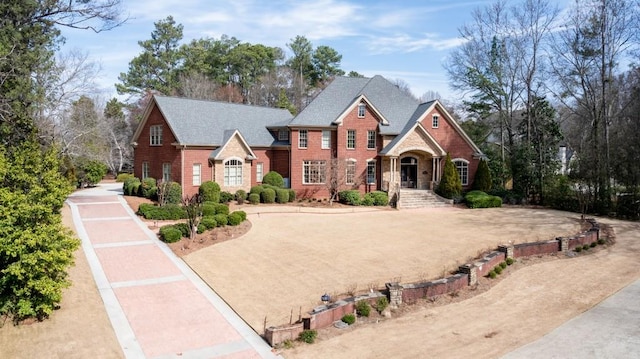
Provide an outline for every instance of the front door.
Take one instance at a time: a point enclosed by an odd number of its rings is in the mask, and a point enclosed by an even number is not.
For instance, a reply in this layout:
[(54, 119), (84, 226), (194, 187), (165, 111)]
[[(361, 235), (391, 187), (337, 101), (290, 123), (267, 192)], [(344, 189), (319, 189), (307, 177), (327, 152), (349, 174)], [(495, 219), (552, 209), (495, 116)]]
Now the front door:
[(401, 159), (400, 173), (401, 181), (401, 188), (417, 188), (417, 159), (413, 157), (406, 157)]

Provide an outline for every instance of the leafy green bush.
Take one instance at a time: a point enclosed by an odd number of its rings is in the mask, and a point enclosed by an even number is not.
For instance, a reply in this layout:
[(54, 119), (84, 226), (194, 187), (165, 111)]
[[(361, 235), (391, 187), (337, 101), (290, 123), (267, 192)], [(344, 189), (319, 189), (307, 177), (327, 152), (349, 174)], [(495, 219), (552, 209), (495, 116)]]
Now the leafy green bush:
[(183, 236), (181, 230), (177, 228), (173, 225), (164, 225), (166, 226), (162, 226), (159, 230), (160, 237), (163, 242), (169, 243), (173, 243), (179, 241), (182, 237)]
[(498, 266), (497, 266), (493, 269), (495, 273), (499, 275), (500, 274), (502, 273), (503, 269), (499, 264)]
[(200, 223), (197, 227), (197, 234), (199, 234), (203, 233), (208, 229), (204, 224)]
[(247, 198), (247, 194), (244, 190), (240, 189), (238, 190), (237, 190), (235, 194), (235, 198), (238, 204), (244, 204)]
[(496, 270), (490, 270), (488, 274), (489, 277), (493, 279), (495, 279), (497, 276), (496, 272), (494, 271)]
[(260, 194), (264, 191), (265, 187), (261, 185), (259, 185), (251, 187), (250, 192), (250, 194), (255, 194), (262, 195)]
[(181, 223), (175, 223), (173, 226), (177, 229), (181, 231), (183, 237), (189, 237), (190, 233), (190, 229), (188, 224), (184, 222), (179, 222)]
[(186, 213), (183, 207), (173, 204), (168, 204), (164, 206), (159, 206), (152, 204), (144, 203), (139, 206), (137, 214), (142, 215), (145, 219), (160, 220), (176, 220), (186, 218)]
[(352, 205), (356, 206), (360, 205), (361, 201), (360, 191), (356, 190), (345, 190), (339, 192), (338, 195), (340, 202), (344, 204)]
[(212, 216), (216, 214), (216, 209), (219, 204), (211, 201), (207, 201), (202, 204), (202, 212), (203, 216)]
[(247, 214), (246, 212), (241, 210), (236, 210), (238, 211), (234, 211), (234, 213), (238, 213), (241, 217), (243, 222), (244, 221), (247, 219)]
[(506, 262), (502, 262), (498, 265), (503, 269), (505, 269), (507, 267), (507, 263)]
[(447, 153), (443, 169), (443, 173), (439, 184), (436, 190), (436, 193), (445, 198), (450, 199), (460, 195), (462, 191), (462, 186), (459, 174), (458, 173), (453, 162), (451, 160), (449, 153)]
[(582, 249), (586, 251), (590, 249), (590, 246), (588, 244), (584, 244), (582, 247)]
[(274, 190), (270, 188), (265, 188), (261, 195), (262, 202), (267, 204), (274, 203), (275, 201), (276, 194), (275, 190)]
[(214, 217), (216, 221), (218, 227), (225, 226), (228, 224), (228, 216), (225, 214), (216, 214)]
[(303, 330), (299, 335), (298, 339), (303, 342), (310, 344), (314, 343), (316, 338), (317, 338), (317, 331), (315, 330)]
[(140, 196), (144, 197), (145, 198), (152, 199), (156, 196), (157, 192), (157, 188), (156, 186), (157, 184), (155, 179), (151, 177), (148, 177), (143, 180), (139, 190), (140, 192)]
[(580, 253), (582, 250), (582, 246), (577, 246), (575, 249), (576, 252)]
[(502, 198), (495, 196), (491, 196), (481, 191), (474, 190), (469, 192), (465, 196), (465, 202), (469, 208), (481, 208), (502, 207)]
[(260, 203), (260, 194), (256, 193), (251, 193), (250, 195), (249, 193), (248, 200), (250, 204), (252, 204), (256, 205)]
[(84, 184), (93, 185), (98, 184), (107, 173), (108, 169), (107, 165), (99, 161), (94, 160), (90, 160), (82, 165), (81, 170), (80, 179)]
[(234, 196), (232, 193), (225, 191), (224, 191), (220, 193), (220, 203), (228, 203), (234, 200)]
[(347, 313), (349, 314), (345, 314), (341, 319), (341, 321), (349, 325), (351, 325), (355, 323), (356, 319), (355, 315), (351, 313)]
[(597, 246), (597, 243), (596, 242), (592, 242), (590, 245), (591, 249), (592, 248)]
[(388, 195), (386, 192), (382, 191), (374, 191), (369, 193), (372, 197), (374, 201), (373, 204), (375, 206), (384, 206), (388, 205), (389, 199), (388, 200)]
[(289, 189), (289, 202), (291, 202), (295, 201), (296, 197), (296, 191), (293, 189)]
[(597, 241), (598, 244), (600, 245), (604, 245), (606, 243), (605, 239), (601, 238), (600, 237)]
[(127, 173), (119, 173), (116, 178), (116, 182), (121, 183), (125, 182), (127, 179), (135, 177), (133, 174)]
[(487, 163), (484, 159), (481, 159), (478, 165), (474, 179), (473, 185), (473, 189), (485, 192), (491, 190), (492, 186), (492, 180), (490, 171), (489, 167)]
[(364, 195), (360, 203), (361, 205), (366, 206), (373, 206), (374, 204), (374, 199), (370, 192)]
[(138, 192), (138, 190), (141, 184), (140, 180), (136, 177), (128, 177), (123, 183), (123, 189), (124, 195), (131, 196), (137, 196)]
[(215, 205), (215, 214), (223, 214), (228, 215), (229, 213), (229, 206), (223, 203), (220, 203)]
[(371, 307), (369, 303), (365, 300), (361, 300), (357, 302), (356, 303), (355, 307), (356, 309), (356, 313), (360, 316), (368, 317), (370, 314)]
[(206, 229), (212, 229), (216, 227), (217, 225), (217, 221), (216, 223), (215, 217), (211, 216), (204, 216), (201, 220), (201, 224), (205, 226)]
[(510, 257), (506, 259), (506, 264), (510, 266), (511, 265), (516, 261), (511, 257)]
[(233, 226), (237, 226), (238, 225), (243, 221), (242, 216), (240, 213), (236, 212), (232, 212), (232, 213), (228, 215), (228, 224)]
[(289, 189), (279, 188), (276, 190), (276, 202), (281, 204), (289, 202)]
[(165, 203), (168, 204), (180, 204), (182, 200), (182, 189), (180, 185), (176, 182), (170, 182), (168, 186), (167, 190), (165, 194)]
[(386, 296), (382, 296), (384, 297), (378, 297), (378, 299), (376, 301), (376, 310), (381, 313), (387, 308), (389, 304), (388, 300)]
[(199, 189), (199, 193), (203, 201), (209, 201), (217, 203), (221, 202), (220, 201), (220, 191), (221, 191), (220, 187), (216, 182), (210, 181), (205, 181), (200, 185)]
[(266, 174), (263, 177), (262, 183), (265, 184), (275, 186), (280, 188), (284, 187), (284, 180), (282, 176), (278, 173), (274, 171), (271, 171)]

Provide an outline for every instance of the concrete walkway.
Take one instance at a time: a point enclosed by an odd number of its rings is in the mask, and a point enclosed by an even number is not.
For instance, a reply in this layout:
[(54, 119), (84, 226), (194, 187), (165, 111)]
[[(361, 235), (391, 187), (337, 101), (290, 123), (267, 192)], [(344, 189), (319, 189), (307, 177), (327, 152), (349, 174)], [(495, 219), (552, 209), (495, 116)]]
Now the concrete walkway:
[(640, 351), (640, 280), (626, 287), (583, 314), (565, 323), (543, 337), (504, 356), (505, 359), (536, 358), (580, 359), (587, 358), (626, 358), (639, 357)]
[(98, 187), (76, 192), (66, 200), (71, 208), (75, 226), (109, 317), (126, 358), (278, 358), (272, 351), (270, 346), (256, 333), (200, 278), (141, 222), (122, 199), (122, 183), (101, 183)]

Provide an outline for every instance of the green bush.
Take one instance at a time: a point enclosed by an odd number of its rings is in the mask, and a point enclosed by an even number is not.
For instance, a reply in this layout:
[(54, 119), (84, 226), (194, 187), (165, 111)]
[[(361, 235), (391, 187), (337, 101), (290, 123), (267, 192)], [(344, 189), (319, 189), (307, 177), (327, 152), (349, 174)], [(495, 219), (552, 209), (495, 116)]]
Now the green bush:
[(368, 317), (370, 314), (371, 307), (369, 303), (365, 300), (361, 300), (357, 302), (356, 303), (355, 307), (356, 309), (356, 313), (360, 316)]
[(265, 184), (274, 186), (280, 188), (284, 187), (284, 180), (282, 176), (278, 173), (274, 171), (271, 171), (266, 174), (263, 177), (262, 183)]
[(132, 174), (128, 173), (119, 173), (116, 178), (116, 182), (122, 183), (126, 181), (127, 179), (136, 177)]
[(498, 265), (503, 269), (505, 269), (507, 267), (507, 263), (506, 262), (502, 262)]
[(100, 182), (105, 175), (107, 174), (108, 170), (108, 166), (102, 162), (94, 160), (90, 160), (85, 163), (81, 166), (81, 171), (82, 175), (80, 176), (82, 182), (88, 185), (94, 185)]
[(250, 204), (252, 204), (256, 205), (260, 203), (260, 195), (257, 193), (251, 193), (250, 195), (249, 193), (248, 200)]
[(208, 229), (204, 224), (200, 223), (197, 227), (197, 234), (199, 234), (203, 233)]
[(494, 271), (496, 270), (491, 270), (490, 272), (489, 270), (488, 276), (493, 279), (495, 279), (497, 276), (496, 272)]
[(228, 224), (232, 226), (236, 226), (240, 224), (243, 221), (242, 216), (240, 213), (236, 212), (232, 212), (232, 213), (228, 215)]
[(281, 204), (289, 202), (289, 189), (279, 188), (276, 190), (276, 202)]
[(387, 308), (389, 304), (388, 300), (386, 296), (382, 296), (384, 297), (378, 297), (378, 299), (376, 301), (376, 307), (377, 311), (381, 313)]
[(234, 211), (234, 213), (238, 213), (241, 217), (243, 222), (244, 221), (247, 219), (247, 214), (246, 212), (241, 210), (236, 210), (238, 211)]
[(223, 214), (228, 215), (229, 213), (229, 209), (228, 205), (221, 203), (215, 205), (215, 214)]
[(157, 193), (157, 188), (156, 186), (157, 184), (155, 179), (151, 177), (148, 177), (143, 180), (139, 190), (141, 196), (148, 199), (154, 199)]
[(268, 204), (273, 203), (275, 202), (276, 192), (271, 188), (265, 188), (261, 195), (262, 202)]
[(355, 323), (356, 319), (355, 315), (351, 313), (347, 314), (345, 314), (341, 319), (341, 321), (349, 325), (351, 325)]
[(247, 194), (244, 190), (240, 189), (236, 191), (235, 196), (237, 203), (241, 205), (244, 204), (247, 198)]
[(592, 248), (597, 246), (597, 243), (596, 242), (592, 242), (590, 245), (591, 249)]
[(225, 226), (228, 224), (228, 216), (225, 214), (217, 214), (213, 217), (216, 221), (218, 227)]
[(181, 231), (183, 237), (189, 237), (190, 233), (190, 229), (188, 224), (184, 222), (179, 222), (181, 223), (175, 223), (173, 226), (176, 228)]
[(436, 193), (445, 198), (450, 199), (460, 195), (462, 191), (462, 186), (459, 174), (458, 173), (453, 162), (451, 160), (449, 153), (447, 153), (443, 169), (443, 173), (439, 184), (436, 190)]
[(201, 224), (205, 226), (206, 229), (212, 229), (216, 227), (217, 225), (217, 223), (214, 217), (212, 216), (204, 216), (201, 221)]
[(499, 264), (498, 266), (497, 266), (493, 269), (495, 273), (499, 275), (500, 274), (502, 273), (503, 269)]
[(366, 206), (373, 206), (374, 204), (374, 199), (371, 193), (366, 193), (363, 197), (360, 203), (361, 205)]
[(389, 199), (388, 200), (388, 195), (386, 192), (380, 191), (374, 191), (369, 193), (372, 197), (374, 201), (373, 204), (375, 206), (384, 206), (388, 205)]
[(516, 261), (512, 258), (510, 257), (506, 259), (506, 264), (510, 266), (511, 265)]
[(203, 201), (209, 201), (217, 203), (221, 202), (220, 201), (220, 186), (216, 182), (210, 181), (205, 181), (200, 185), (199, 189), (199, 193)]
[(232, 193), (225, 191), (224, 191), (220, 193), (220, 203), (228, 203), (234, 200), (234, 196)]
[(164, 225), (166, 226), (162, 226), (159, 230), (160, 237), (162, 241), (167, 243), (171, 243), (179, 241), (182, 237), (183, 236), (181, 230), (177, 228), (173, 225)]
[(176, 182), (170, 182), (168, 186), (167, 190), (165, 194), (165, 203), (168, 204), (180, 204), (182, 200), (182, 189), (180, 185)]
[(597, 241), (598, 244), (600, 245), (604, 245), (606, 243), (605, 239), (601, 238), (600, 237)]
[(261, 185), (259, 185), (251, 187), (250, 192), (250, 194), (255, 194), (262, 195), (260, 194), (264, 191), (265, 187)]
[(144, 203), (139, 206), (137, 214), (142, 215), (145, 219), (160, 220), (177, 220), (181, 219), (186, 218), (186, 213), (183, 207), (173, 204), (168, 204), (164, 206), (160, 206)]
[(303, 330), (299, 335), (298, 339), (303, 342), (310, 344), (314, 343), (316, 338), (317, 338), (317, 331), (315, 330)]
[(582, 246), (577, 246), (575, 249), (576, 252), (580, 253), (582, 250)]
[(219, 204), (220, 203), (215, 203), (211, 201), (207, 201), (202, 204), (202, 212), (203, 216), (212, 216), (216, 214), (216, 209)]
[(289, 202), (291, 202), (295, 201), (296, 197), (296, 191), (292, 189), (289, 189)]
[(352, 205), (356, 206), (360, 205), (361, 201), (360, 191), (356, 190), (345, 190), (338, 193), (339, 201), (344, 204)]
[(123, 189), (124, 195), (131, 196), (137, 196), (138, 192), (138, 190), (141, 184), (140, 180), (136, 177), (128, 177), (123, 183)]
[(484, 159), (481, 159), (478, 165), (474, 179), (473, 185), (473, 189), (485, 192), (491, 190), (492, 186), (492, 182), (491, 175), (489, 167), (487, 163)]
[(495, 196), (491, 196), (481, 191), (474, 190), (469, 192), (465, 196), (465, 202), (469, 208), (483, 208), (502, 207), (502, 198)]
[(582, 247), (582, 249), (586, 251), (590, 249), (590, 246), (588, 244), (584, 244)]

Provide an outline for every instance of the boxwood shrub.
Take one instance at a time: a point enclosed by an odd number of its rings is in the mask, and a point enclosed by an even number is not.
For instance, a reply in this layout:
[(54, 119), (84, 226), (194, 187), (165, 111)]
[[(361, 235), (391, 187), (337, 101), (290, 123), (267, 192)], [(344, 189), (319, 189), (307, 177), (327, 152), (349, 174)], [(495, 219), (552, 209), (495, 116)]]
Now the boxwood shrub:
[(217, 225), (217, 223), (214, 217), (215, 216), (204, 216), (201, 221), (201, 224), (204, 225), (206, 229), (212, 229), (216, 227)]
[(208, 229), (204, 224), (200, 223), (197, 228), (197, 233), (199, 234), (203, 233)]
[(270, 185), (281, 188), (284, 187), (284, 180), (282, 176), (278, 173), (274, 171), (269, 172), (263, 176), (262, 183), (265, 184)]
[(341, 321), (349, 325), (351, 325), (355, 323), (356, 319), (355, 315), (351, 313), (347, 313), (349, 314), (345, 314), (341, 319)]
[(156, 181), (155, 179), (151, 177), (146, 177), (142, 182), (139, 189), (140, 195), (141, 196), (145, 198), (152, 199), (156, 197), (157, 191)]
[(260, 202), (260, 194), (256, 193), (252, 193), (248, 195), (248, 200), (250, 204), (259, 204)]
[(235, 211), (228, 215), (228, 224), (233, 226), (237, 226), (238, 225), (243, 221), (242, 216), (241, 214), (236, 211)]
[(242, 219), (242, 221), (245, 221), (247, 219), (247, 215), (245, 211), (239, 210), (233, 212), (236, 213), (240, 214), (240, 215)]
[(238, 204), (244, 204), (244, 203), (247, 198), (247, 194), (244, 190), (240, 189), (236, 191), (235, 196), (235, 200), (236, 200)]
[(159, 230), (160, 237), (162, 241), (167, 243), (171, 243), (179, 241), (182, 237), (182, 232), (177, 228), (173, 225), (164, 225), (166, 226), (162, 226)]
[(370, 314), (371, 307), (369, 303), (365, 300), (361, 300), (357, 302), (356, 303), (355, 307), (356, 309), (356, 313), (360, 316), (368, 317)]
[(265, 203), (274, 203), (276, 198), (276, 193), (274, 189), (270, 188), (265, 188), (261, 195), (262, 202)]
[(296, 195), (297, 195), (295, 190), (291, 189), (289, 189), (289, 202), (291, 202), (295, 201), (296, 197)]
[(116, 178), (116, 182), (122, 183), (126, 181), (127, 179), (136, 177), (133, 174), (129, 173), (119, 173)]
[(257, 185), (250, 188), (250, 194), (256, 194), (260, 195), (264, 190), (264, 187), (261, 185)]
[(234, 198), (234, 194), (233, 194), (229, 192), (225, 191), (220, 193), (220, 203), (226, 203), (231, 202)]
[(366, 206), (373, 206), (374, 204), (374, 199), (371, 193), (366, 193), (362, 198), (360, 202), (361, 205)]
[(228, 224), (228, 216), (225, 214), (216, 214), (214, 217), (216, 221), (218, 227), (225, 226)]
[(373, 199), (373, 205), (376, 206), (387, 206), (389, 201), (387, 192), (382, 191), (374, 191), (369, 193)]
[(168, 204), (180, 204), (182, 199), (182, 189), (180, 185), (176, 182), (170, 182), (167, 188), (165, 195), (165, 202)]
[(281, 204), (289, 202), (289, 191), (288, 189), (278, 188), (276, 191), (276, 202)]
[(228, 205), (221, 203), (215, 205), (215, 214), (223, 214), (228, 215), (229, 213), (229, 209)]
[(340, 202), (342, 203), (352, 205), (356, 205), (354, 206), (360, 205), (361, 199), (360, 192), (356, 190), (347, 190), (343, 191), (340, 191), (338, 194)]
[(220, 202), (220, 191), (221, 191), (220, 187), (216, 182), (210, 181), (205, 181), (200, 185), (199, 189), (199, 193), (201, 196), (203, 201), (210, 201), (216, 203)]
[(216, 209), (219, 204), (211, 201), (207, 201), (202, 204), (202, 212), (204, 217), (208, 216), (212, 216), (216, 214)]
[(493, 196), (489, 195), (484, 192), (475, 190), (468, 192), (465, 196), (465, 202), (469, 208), (483, 208), (502, 207), (502, 198), (497, 196)]
[(186, 218), (186, 214), (184, 209), (180, 206), (173, 204), (168, 204), (164, 206), (159, 206), (152, 204), (144, 203), (139, 206), (137, 214), (142, 215), (145, 219), (160, 220), (176, 220)]
[(123, 186), (123, 191), (125, 195), (130, 196), (137, 196), (138, 191), (141, 184), (140, 180), (136, 177), (129, 177), (124, 181)]

